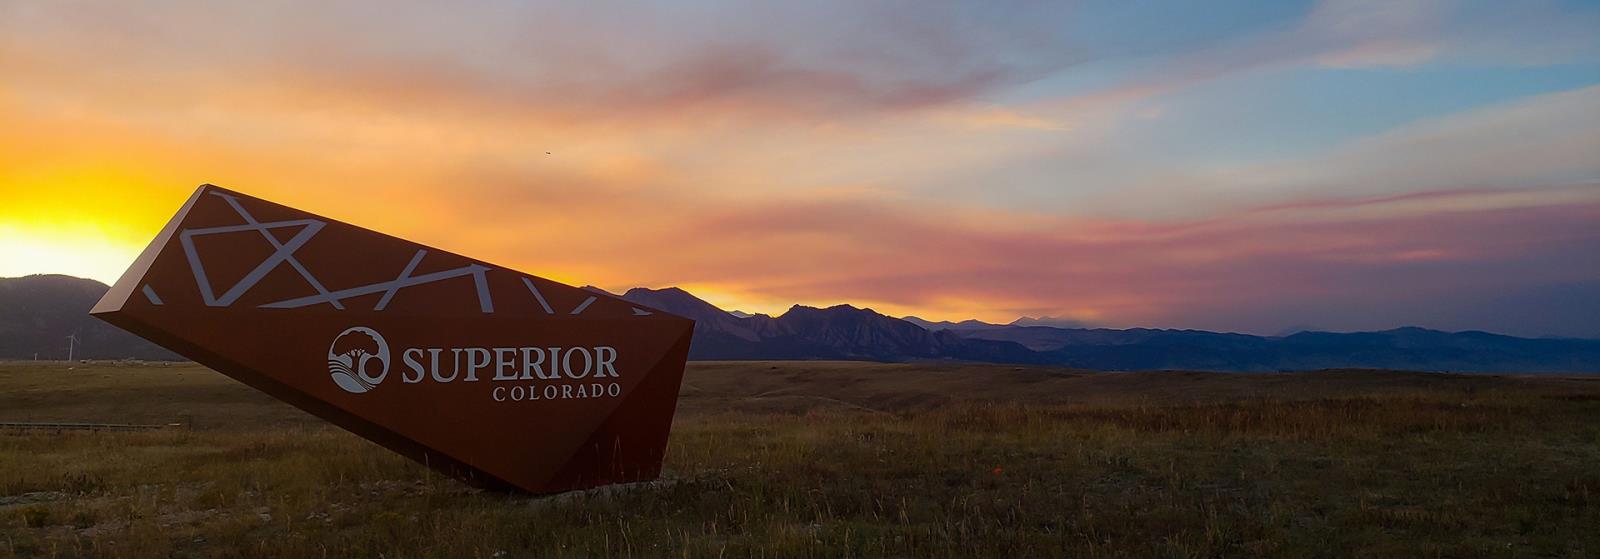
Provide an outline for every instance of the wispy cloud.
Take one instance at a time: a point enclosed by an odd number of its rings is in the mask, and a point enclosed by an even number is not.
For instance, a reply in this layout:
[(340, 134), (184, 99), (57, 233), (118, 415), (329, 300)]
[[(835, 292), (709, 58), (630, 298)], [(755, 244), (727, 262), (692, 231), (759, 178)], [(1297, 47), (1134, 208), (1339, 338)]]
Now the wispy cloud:
[(1279, 200), (1286, 202), (1323, 196), (1379, 196), (1465, 188), (1498, 189), (1600, 183), (1600, 160), (1592, 156), (1600, 145), (1600, 86), (1534, 97), (1458, 114), (1419, 121), (1306, 157), (1203, 169), (1182, 169), (1148, 179), (1100, 200), (1099, 207), (1121, 207), (1124, 212), (1136, 208), (1143, 214), (1185, 215)]
[[(498, 115), (527, 113), (571, 120), (635, 120), (641, 118), (772, 118), (838, 119), (862, 112), (906, 110), (961, 103), (1060, 69), (1082, 59), (1049, 32), (1049, 21), (1059, 19), (1059, 12), (1042, 6), (993, 13), (981, 3), (934, 6), (917, 3), (813, 3), (747, 7), (736, 16), (720, 3), (622, 7), (600, 3), (583, 7), (483, 5), (442, 6), (408, 2), (355, 3), (333, 7), (314, 2), (291, 2), (270, 7), (196, 2), (169, 2), (146, 5), (11, 4), (6, 7), (0, 62), (37, 71), (70, 65), (75, 71), (55, 79), (121, 83), (125, 89), (222, 88), (224, 94), (279, 92), (308, 108), (481, 113)], [(184, 106), (208, 95), (190, 89), (165, 101)]]
[(1160, 58), (1129, 77), (1089, 93), (1042, 105), (1041, 110), (1070, 111), (1128, 104), (1230, 76), (1261, 71), (1302, 66), (1323, 66), (1342, 69), (1408, 67), (1436, 61), (1455, 64), (1542, 65), (1588, 61), (1600, 55), (1600, 36), (1591, 31), (1600, 23), (1600, 8), (1588, 6), (1563, 10), (1562, 2), (1478, 3), (1443, 0), (1320, 0), (1294, 24), (1276, 26)]

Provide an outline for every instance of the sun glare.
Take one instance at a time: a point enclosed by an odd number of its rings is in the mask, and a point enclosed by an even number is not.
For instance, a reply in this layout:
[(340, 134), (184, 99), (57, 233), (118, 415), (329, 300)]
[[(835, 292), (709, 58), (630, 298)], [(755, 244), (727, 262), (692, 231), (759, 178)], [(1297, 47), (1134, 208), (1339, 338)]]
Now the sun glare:
[(0, 223), (0, 277), (16, 277), (40, 273), (63, 274), (94, 279), (109, 284), (115, 281), (135, 258), (143, 247), (139, 242), (120, 239), (92, 226), (83, 226), (64, 229), (41, 230)]

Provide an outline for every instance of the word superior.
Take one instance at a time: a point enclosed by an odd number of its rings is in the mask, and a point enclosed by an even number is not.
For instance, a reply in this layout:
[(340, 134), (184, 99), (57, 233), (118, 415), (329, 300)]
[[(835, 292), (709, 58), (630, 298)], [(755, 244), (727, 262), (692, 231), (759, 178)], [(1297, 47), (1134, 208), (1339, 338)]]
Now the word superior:
[[(517, 347), (409, 348), (403, 352), (402, 359), (408, 370), (402, 372), (402, 381), (409, 384), (419, 383), (427, 379), (440, 383), (448, 383), (458, 381), (477, 382), (481, 374), (494, 381), (581, 379), (618, 378), (615, 364), (618, 354), (614, 347), (606, 346), (587, 347)], [(448, 362), (448, 373), (441, 362)]]

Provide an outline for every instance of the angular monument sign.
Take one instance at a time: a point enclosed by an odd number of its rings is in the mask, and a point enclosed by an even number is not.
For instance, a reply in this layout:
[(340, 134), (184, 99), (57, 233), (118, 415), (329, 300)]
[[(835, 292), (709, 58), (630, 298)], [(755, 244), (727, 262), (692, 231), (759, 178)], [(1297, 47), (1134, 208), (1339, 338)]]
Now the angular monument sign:
[(201, 186), (90, 313), (439, 471), (484, 488), (546, 493), (652, 479), (659, 475), (694, 322), (661, 311), (421, 245), (209, 185)]

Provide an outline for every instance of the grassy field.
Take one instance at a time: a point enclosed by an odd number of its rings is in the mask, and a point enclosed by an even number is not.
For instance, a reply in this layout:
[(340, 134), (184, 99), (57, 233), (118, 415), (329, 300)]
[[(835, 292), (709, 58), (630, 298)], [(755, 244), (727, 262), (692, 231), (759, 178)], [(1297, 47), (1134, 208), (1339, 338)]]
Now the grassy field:
[(192, 427), (129, 433), (0, 432), (0, 556), (585, 557), (631, 556), (899, 557), (1524, 556), (1591, 557), (1600, 555), (1600, 377), (1495, 377), (1349, 371), (1301, 374), (1093, 373), (1058, 369), (985, 366), (749, 362), (690, 364), (663, 483), (537, 499), (477, 492), (197, 366), (0, 364), (0, 421), (87, 421), (165, 423), (192, 419)]

